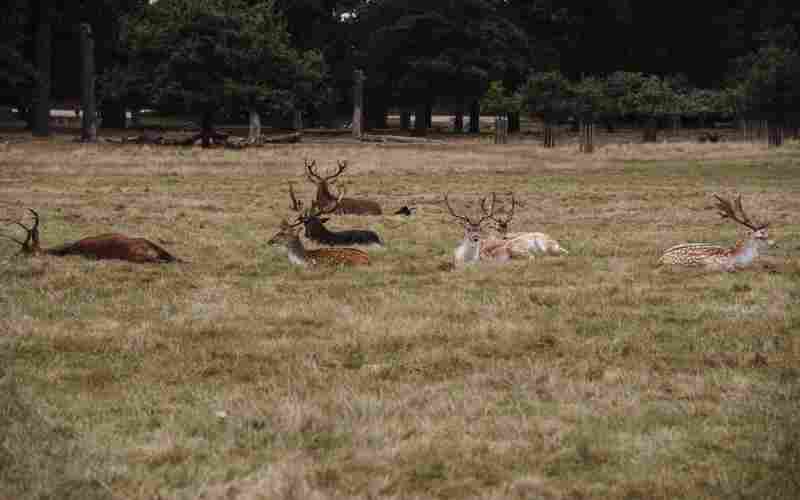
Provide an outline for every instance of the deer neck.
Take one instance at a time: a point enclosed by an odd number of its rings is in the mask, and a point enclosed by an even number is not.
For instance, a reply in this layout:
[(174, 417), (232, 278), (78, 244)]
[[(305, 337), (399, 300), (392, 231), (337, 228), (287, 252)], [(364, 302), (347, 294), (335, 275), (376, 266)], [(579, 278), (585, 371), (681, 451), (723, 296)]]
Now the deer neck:
[(324, 209), (329, 205), (337, 200), (337, 198), (333, 196), (329, 189), (328, 183), (323, 181), (323, 182), (318, 183), (317, 197), (317, 202), (318, 206)]
[(736, 265), (743, 266), (751, 264), (760, 254), (760, 249), (766, 242), (751, 236), (750, 238), (737, 242), (737, 243), (732, 250), (731, 255)]
[(455, 259), (457, 263), (465, 263), (476, 262), (480, 260), (480, 254), (481, 244), (480, 240), (477, 241), (473, 241), (470, 234), (467, 234), (455, 251)]
[(306, 261), (307, 253), (298, 235), (287, 242), (287, 248), (289, 260), (292, 264), (303, 266), (307, 264), (307, 259)]

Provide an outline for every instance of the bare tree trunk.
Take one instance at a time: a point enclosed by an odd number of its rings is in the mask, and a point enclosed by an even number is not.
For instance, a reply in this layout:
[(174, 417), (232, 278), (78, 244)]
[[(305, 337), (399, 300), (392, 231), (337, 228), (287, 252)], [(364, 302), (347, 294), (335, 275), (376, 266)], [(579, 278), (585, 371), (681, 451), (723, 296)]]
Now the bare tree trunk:
[(454, 117), (453, 131), (456, 133), (462, 133), (464, 128), (464, 114), (463, 109), (460, 108), (456, 110)]
[(298, 110), (295, 110), (293, 114), (293, 130), (297, 131), (301, 131), (303, 128), (303, 116), (302, 111)]
[(469, 134), (480, 134), (480, 103), (477, 99), (472, 102), (470, 109), (470, 115)]
[(400, 126), (402, 130), (409, 130), (411, 127), (411, 111), (402, 110), (400, 114)]
[(594, 153), (594, 144), (593, 142), (595, 125), (593, 121), (589, 120), (582, 120), (580, 123), (580, 144), (579, 148), (581, 152), (589, 154)]
[(643, 142), (648, 143), (652, 143), (657, 142), (657, 121), (655, 117), (648, 117), (646, 121), (644, 126), (643, 137)]
[(82, 118), (81, 141), (93, 143), (97, 141), (97, 119), (95, 95), (95, 79), (94, 42), (91, 27), (88, 23), (82, 23), (80, 29), (80, 40), (82, 63), (81, 85), (82, 89), (81, 104), (83, 114)]
[(364, 83), (365, 78), (362, 70), (355, 70), (353, 75), (354, 81), (354, 89), (353, 104), (354, 102), (352, 125), (352, 134), (354, 138), (359, 139), (363, 136), (363, 105)]
[(209, 111), (205, 111), (202, 115), (201, 122), (201, 131), (202, 147), (206, 148), (210, 147), (212, 138), (214, 134), (213, 125), (213, 113)]
[(508, 126), (508, 133), (514, 133), (519, 132), (521, 128), (520, 119), (520, 112), (507, 112)]
[(494, 144), (507, 144), (508, 140), (508, 135), (509, 121), (506, 116), (497, 116), (495, 119), (495, 133)]
[(33, 135), (43, 137), (50, 136), (50, 128), (49, 124), (50, 114), (52, 47), (52, 30), (53, 8), (50, 0), (39, 0), (37, 4), (38, 16), (35, 39), (36, 79), (36, 86), (34, 94)]
[(551, 148), (555, 147), (555, 138), (554, 129), (552, 125), (549, 121), (544, 121), (544, 142), (543, 146), (546, 148)]
[(259, 112), (252, 108), (249, 111), (249, 131), (248, 136), (250, 141), (254, 142), (258, 141), (261, 136), (261, 121)]
[(427, 135), (427, 117), (428, 103), (422, 103), (417, 106), (415, 114), (415, 124), (414, 135), (421, 137)]
[(779, 122), (770, 122), (768, 126), (768, 147), (779, 147), (783, 145), (784, 139), (784, 133), (783, 124)]

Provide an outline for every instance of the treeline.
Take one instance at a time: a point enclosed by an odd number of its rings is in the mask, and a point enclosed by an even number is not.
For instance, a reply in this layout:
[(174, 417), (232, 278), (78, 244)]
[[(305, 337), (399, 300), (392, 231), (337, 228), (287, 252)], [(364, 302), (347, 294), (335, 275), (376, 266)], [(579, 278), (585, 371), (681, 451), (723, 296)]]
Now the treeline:
[(655, 124), (685, 119), (702, 121), (711, 116), (767, 121), (777, 128), (796, 125), (800, 100), (799, 59), (800, 5), (775, 0), (755, 2), (749, 0), (661, 3), (627, 0), (603, 2), (568, 0), (467, 0), (440, 2), (413, 0), (157, 0), (8, 0), (8, 15), (0, 19), (0, 104), (17, 107), (36, 134), (47, 135), (50, 105), (80, 95), (79, 25), (86, 22), (92, 27), (98, 76), (96, 86), (104, 126), (124, 127), (126, 109), (154, 108), (166, 112), (197, 115), (207, 144), (216, 120), (248, 117), (255, 128), (262, 118), (290, 120), (302, 114), (306, 122), (330, 123), (351, 110), (354, 69), (364, 70), (366, 128), (384, 127), (389, 109), (402, 111), (404, 126), (413, 111), (418, 132), (425, 133), (433, 108), (454, 112), (458, 131), (467, 113), (475, 133), (479, 112), (508, 113), (512, 131), (522, 113), (534, 114), (550, 124), (567, 118), (583, 122), (637, 120), (645, 124), (645, 139), (654, 139)]

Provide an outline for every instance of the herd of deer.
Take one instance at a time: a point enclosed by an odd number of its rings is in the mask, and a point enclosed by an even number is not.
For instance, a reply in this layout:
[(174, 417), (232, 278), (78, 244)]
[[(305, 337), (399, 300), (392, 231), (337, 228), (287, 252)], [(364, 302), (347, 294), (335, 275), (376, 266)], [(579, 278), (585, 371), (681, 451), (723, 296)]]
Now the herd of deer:
[[(375, 201), (345, 197), (343, 188), (336, 197), (331, 189), (348, 165), (341, 160), (335, 173), (325, 176), (318, 174), (315, 161), (305, 161), (307, 179), (316, 185), (316, 197), (307, 209), (296, 196), (291, 182), (288, 189), (293, 209), (298, 215), (292, 224), (283, 219), (279, 231), (267, 243), (286, 248), (290, 263), (303, 266), (326, 265), (365, 265), (370, 263), (368, 252), (347, 245), (383, 245), (382, 239), (374, 231), (364, 230), (330, 231), (324, 225), (329, 214), (382, 215), (381, 206)], [(456, 213), (445, 193), (444, 204), (451, 216), (464, 227), (464, 238), (454, 250), (453, 266), (457, 269), (483, 262), (502, 262), (539, 255), (564, 255), (568, 253), (556, 240), (541, 232), (509, 232), (509, 225), (519, 204), (511, 193), (511, 206), (502, 219), (496, 212), (498, 197), (493, 192), (487, 206), (487, 198), (480, 199), (481, 216), (476, 219)], [(715, 194), (716, 206), (721, 216), (742, 224), (750, 230), (750, 237), (731, 247), (724, 247), (702, 243), (688, 243), (671, 247), (659, 258), (658, 265), (677, 265), (731, 271), (749, 266), (762, 250), (773, 243), (768, 237), (767, 224), (755, 224), (744, 212), (740, 194), (733, 202)], [(139, 263), (157, 263), (184, 262), (160, 246), (144, 238), (133, 238), (117, 233), (108, 233), (45, 249), (41, 248), (39, 229), (40, 217), (36, 211), (29, 209), (35, 222), (29, 228), (20, 221), (14, 223), (26, 232), (25, 240), (2, 234), (6, 238), (19, 244), (23, 255), (43, 254), (56, 256), (77, 255), (98, 259), (116, 259)], [(299, 236), (303, 228), (307, 238), (326, 247), (306, 250)], [(486, 236), (483, 224), (493, 222), (497, 235)], [(394, 213), (398, 215), (411, 215), (414, 209), (405, 206)]]

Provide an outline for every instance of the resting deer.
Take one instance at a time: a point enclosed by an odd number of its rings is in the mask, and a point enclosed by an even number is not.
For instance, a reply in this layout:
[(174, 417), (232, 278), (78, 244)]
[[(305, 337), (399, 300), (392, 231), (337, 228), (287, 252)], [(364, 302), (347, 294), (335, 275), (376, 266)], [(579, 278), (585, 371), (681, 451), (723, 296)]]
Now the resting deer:
[[(347, 161), (337, 161), (338, 165), (337, 170), (334, 174), (323, 177), (317, 173), (315, 161), (311, 161), (305, 160), (305, 165), (308, 180), (317, 186), (316, 201), (319, 207), (327, 207), (338, 199), (331, 193), (329, 184), (334, 183), (336, 178), (347, 169)], [(380, 205), (375, 201), (363, 199), (346, 198), (342, 198), (335, 213), (340, 214), (365, 215), (381, 215), (382, 211)]]
[(492, 206), (489, 212), (476, 222), (474, 222), (468, 217), (456, 214), (450, 205), (447, 193), (444, 197), (445, 205), (452, 216), (460, 221), (464, 228), (464, 238), (454, 251), (454, 268), (459, 268), (482, 261), (504, 262), (511, 259), (510, 251), (502, 245), (496, 245), (492, 241), (488, 246), (483, 238), (482, 224), (492, 216), (494, 208), (494, 195), (492, 201)]
[(280, 230), (267, 243), (271, 245), (279, 245), (287, 248), (289, 261), (293, 264), (302, 266), (331, 265), (369, 265), (369, 257), (367, 253), (359, 249), (347, 248), (327, 248), (308, 250), (304, 248), (299, 236), (301, 221), (291, 224), (284, 220), (280, 224)]
[(292, 209), (299, 213), (297, 220), (303, 223), (306, 237), (320, 244), (332, 246), (361, 245), (384, 245), (377, 233), (369, 230), (349, 230), (334, 232), (327, 229), (324, 224), (330, 219), (321, 217), (321, 215), (334, 213), (344, 197), (344, 189), (337, 200), (324, 210), (313, 200), (310, 209), (304, 210), (302, 201), (297, 200), (294, 193), (292, 184), (289, 183), (289, 192), (292, 203)]
[[(511, 192), (511, 208), (507, 216), (503, 220), (494, 214), (490, 218), (495, 223), (496, 228), (502, 239), (506, 244), (511, 252), (512, 256), (516, 258), (530, 258), (537, 255), (564, 255), (569, 253), (557, 241), (547, 234), (539, 232), (520, 232), (508, 233), (508, 227), (514, 215), (515, 208), (518, 204)], [(482, 210), (487, 213), (485, 205), (485, 198), (481, 203)]]
[(27, 234), (24, 241), (5, 235), (2, 236), (20, 245), (22, 250), (17, 254), (30, 255), (42, 254), (58, 256), (75, 255), (98, 259), (115, 259), (138, 263), (159, 263), (182, 262), (163, 248), (143, 238), (132, 238), (116, 233), (109, 233), (85, 238), (77, 241), (46, 249), (40, 248), (40, 235), (39, 231), (40, 217), (36, 211), (29, 209), (34, 219), (34, 225), (29, 228), (18, 221), (16, 224), (24, 229)]
[(715, 194), (717, 210), (722, 218), (728, 218), (746, 227), (751, 231), (748, 239), (739, 241), (731, 248), (703, 243), (687, 243), (674, 246), (665, 251), (658, 261), (659, 265), (677, 265), (693, 267), (705, 267), (710, 269), (732, 271), (749, 266), (759, 255), (760, 251), (775, 243), (769, 239), (768, 230), (768, 223), (756, 224), (749, 219), (742, 206), (740, 193), (733, 203), (727, 199)]

